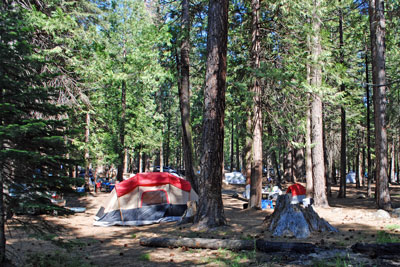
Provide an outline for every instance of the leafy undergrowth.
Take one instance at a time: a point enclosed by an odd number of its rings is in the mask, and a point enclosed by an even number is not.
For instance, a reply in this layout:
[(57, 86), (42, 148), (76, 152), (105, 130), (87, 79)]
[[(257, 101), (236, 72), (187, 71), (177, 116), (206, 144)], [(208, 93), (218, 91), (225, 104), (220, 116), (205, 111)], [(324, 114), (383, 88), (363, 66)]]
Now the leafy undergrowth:
[(384, 231), (378, 231), (377, 234), (377, 238), (376, 242), (379, 244), (390, 243), (398, 243), (400, 242), (400, 238), (396, 236), (390, 234)]

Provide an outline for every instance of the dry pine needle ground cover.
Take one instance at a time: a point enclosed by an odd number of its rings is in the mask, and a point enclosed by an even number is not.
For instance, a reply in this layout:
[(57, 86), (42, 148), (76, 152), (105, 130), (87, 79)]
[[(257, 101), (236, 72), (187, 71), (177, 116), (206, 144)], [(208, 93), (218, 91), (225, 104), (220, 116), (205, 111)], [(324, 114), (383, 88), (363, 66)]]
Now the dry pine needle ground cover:
[[(262, 221), (273, 210), (243, 210), (243, 201), (232, 197), (233, 192), (243, 192), (244, 186), (223, 185), (223, 198), (228, 225), (208, 232), (193, 231), (189, 225), (178, 226), (174, 223), (168, 223), (137, 227), (92, 227), (93, 218), (102, 202), (107, 198), (107, 193), (92, 193), (81, 196), (67, 196), (67, 206), (75, 207), (79, 206), (86, 207), (86, 212), (67, 216), (17, 216), (7, 224), (7, 236), (8, 256), (15, 266), (183, 266), (203, 265), (208, 266), (346, 266), (396, 266), (400, 263), (398, 259), (377, 259), (353, 253), (347, 249), (356, 242), (373, 242), (389, 240), (400, 240), (400, 218), (381, 219), (374, 215), (376, 211), (373, 199), (357, 199), (357, 193), (361, 192), (365, 193), (367, 189), (356, 189), (353, 185), (349, 185), (347, 199), (336, 199), (338, 187), (333, 187), (333, 197), (329, 199), (330, 209), (316, 209), (319, 215), (341, 231), (334, 234), (315, 234), (306, 240), (296, 240), (289, 237), (273, 238)], [(308, 242), (332, 249), (330, 251), (312, 255), (299, 255), (284, 253), (264, 253), (253, 251), (242, 251), (234, 252), (223, 249), (216, 250), (181, 248), (152, 248), (140, 246), (139, 241), (141, 237), (192, 237), (234, 239), (248, 239), (263, 238), (271, 241)], [(391, 186), (391, 194), (394, 207), (400, 207), (400, 186)]]

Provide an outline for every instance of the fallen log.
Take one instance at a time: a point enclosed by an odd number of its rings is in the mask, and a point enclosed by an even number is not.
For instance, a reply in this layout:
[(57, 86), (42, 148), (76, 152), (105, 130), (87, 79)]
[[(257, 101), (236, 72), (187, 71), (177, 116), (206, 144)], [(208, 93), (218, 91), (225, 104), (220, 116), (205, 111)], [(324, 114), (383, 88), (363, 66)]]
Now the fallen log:
[(267, 252), (292, 252), (308, 254), (309, 253), (315, 252), (316, 248), (316, 246), (315, 245), (310, 243), (296, 242), (290, 243), (292, 242), (272, 242), (261, 239), (256, 240), (256, 247), (258, 251)]
[(255, 246), (254, 241), (250, 240), (239, 240), (217, 239), (195, 238), (157, 238), (140, 238), (140, 245), (144, 246), (157, 247), (182, 247), (195, 248), (212, 249), (216, 249), (223, 248), (231, 250), (253, 250)]
[(391, 255), (400, 255), (400, 243), (386, 243), (382, 244), (370, 243), (355, 243), (351, 248), (353, 252), (361, 253), (363, 254), (367, 254), (374, 257), (384, 256)]
[(140, 238), (140, 245), (154, 247), (184, 247), (191, 248), (214, 249), (225, 249), (237, 251), (244, 250), (256, 250), (264, 252), (286, 252), (309, 253), (314, 252), (316, 248), (314, 244), (296, 242), (292, 243), (286, 242), (271, 242), (263, 239), (251, 240), (240, 240), (218, 239), (194, 238)]

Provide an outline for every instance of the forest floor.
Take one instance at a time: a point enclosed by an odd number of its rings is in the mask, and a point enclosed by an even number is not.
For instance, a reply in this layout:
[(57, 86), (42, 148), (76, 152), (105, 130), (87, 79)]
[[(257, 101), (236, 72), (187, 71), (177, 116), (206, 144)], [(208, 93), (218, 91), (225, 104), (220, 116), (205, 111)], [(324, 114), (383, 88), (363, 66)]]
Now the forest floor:
[[(93, 227), (94, 216), (102, 203), (106, 200), (108, 193), (90, 193), (79, 196), (66, 196), (68, 207), (86, 207), (86, 212), (65, 216), (42, 215), (38, 216), (17, 216), (7, 224), (7, 254), (15, 266), (186, 266), (202, 265), (207, 266), (370, 266), (400, 266), (400, 259), (372, 258), (351, 252), (350, 246), (358, 242), (373, 243), (383, 239), (400, 240), (400, 218), (381, 219), (374, 216), (377, 210), (373, 199), (357, 199), (357, 193), (366, 193), (366, 188), (356, 189), (354, 185), (348, 185), (347, 199), (336, 199), (338, 188), (332, 187), (333, 196), (329, 199), (330, 209), (316, 209), (319, 215), (339, 230), (339, 234), (317, 233), (305, 240), (298, 240), (291, 238), (273, 238), (262, 220), (274, 210), (261, 210), (243, 209), (244, 201), (231, 197), (234, 192), (242, 193), (244, 186), (236, 185), (223, 185), (223, 199), (228, 225), (208, 232), (194, 231), (189, 225), (177, 226), (175, 222), (136, 227)], [(223, 249), (216, 250), (179, 248), (153, 248), (140, 246), (139, 241), (143, 237), (192, 237), (234, 239), (246, 239), (263, 238), (271, 241), (308, 242), (331, 249), (330, 251), (304, 255), (292, 253), (265, 253), (253, 251), (244, 251), (234, 252)], [(400, 207), (400, 186), (391, 186), (392, 203), (395, 208)]]

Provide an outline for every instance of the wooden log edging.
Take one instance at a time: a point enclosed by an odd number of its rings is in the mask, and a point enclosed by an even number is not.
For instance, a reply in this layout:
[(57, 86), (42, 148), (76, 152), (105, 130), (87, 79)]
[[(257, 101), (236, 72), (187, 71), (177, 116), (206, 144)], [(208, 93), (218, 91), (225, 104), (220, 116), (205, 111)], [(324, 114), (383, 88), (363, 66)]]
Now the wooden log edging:
[(385, 243), (381, 244), (371, 243), (355, 243), (351, 248), (353, 252), (356, 252), (364, 254), (368, 254), (372, 256), (391, 255), (396, 255), (400, 256), (400, 243)]
[(315, 252), (316, 247), (314, 244), (298, 242), (271, 242), (263, 239), (251, 240), (240, 240), (218, 239), (194, 238), (166, 238), (157, 237), (153, 238), (140, 238), (140, 245), (152, 247), (180, 247), (208, 249), (225, 249), (237, 251), (244, 250), (253, 250), (255, 249), (262, 252), (285, 252), (308, 253)]

